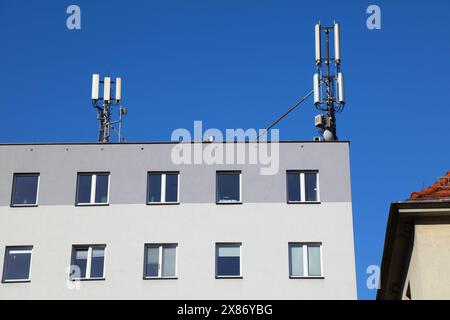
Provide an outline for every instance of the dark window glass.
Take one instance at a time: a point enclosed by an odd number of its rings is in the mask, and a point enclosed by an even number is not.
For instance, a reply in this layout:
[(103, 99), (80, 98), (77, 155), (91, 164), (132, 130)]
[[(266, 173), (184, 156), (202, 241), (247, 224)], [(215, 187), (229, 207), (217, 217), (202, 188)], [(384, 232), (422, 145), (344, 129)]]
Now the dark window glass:
[(217, 173), (217, 202), (240, 202), (240, 173), (235, 173)]
[(240, 245), (228, 244), (222, 245), (217, 245), (217, 264), (216, 268), (217, 276), (240, 276)]
[(11, 248), (7, 249), (5, 260), (6, 265), (4, 275), (4, 280), (28, 280), (29, 278), (31, 257), (31, 247), (26, 248)]
[(161, 174), (155, 174), (151, 173), (153, 174), (148, 174), (148, 202), (161, 202)]
[(178, 200), (178, 174), (166, 174), (166, 192), (165, 196), (166, 198), (166, 202), (177, 202)]
[(72, 266), (75, 267), (79, 267), (77, 268), (73, 268), (74, 271), (72, 272), (71, 277), (74, 278), (84, 278), (86, 277), (86, 273), (88, 257), (88, 248), (80, 248), (74, 250), (73, 257)]
[(109, 175), (107, 174), (98, 174), (96, 177), (96, 186), (95, 203), (107, 203), (108, 201), (108, 187)]
[(305, 195), (306, 201), (316, 201), (318, 200), (317, 193), (317, 173), (312, 172), (308, 172), (306, 173), (305, 174)]
[(90, 276), (92, 278), (102, 278), (104, 273), (104, 247), (93, 247), (92, 250), (92, 254)]
[(37, 203), (38, 175), (15, 175), (14, 178), (13, 188), (13, 192), (12, 205), (33, 205)]
[(287, 175), (287, 181), (288, 201), (301, 201), (300, 179), (300, 174), (296, 172), (288, 172)]
[(147, 246), (146, 249), (146, 257), (145, 272), (145, 276), (148, 277), (158, 277), (159, 265), (159, 247), (157, 246)]
[(92, 179), (92, 175), (78, 175), (78, 182), (77, 187), (78, 185), (77, 196), (77, 203), (90, 203), (91, 201), (91, 191)]

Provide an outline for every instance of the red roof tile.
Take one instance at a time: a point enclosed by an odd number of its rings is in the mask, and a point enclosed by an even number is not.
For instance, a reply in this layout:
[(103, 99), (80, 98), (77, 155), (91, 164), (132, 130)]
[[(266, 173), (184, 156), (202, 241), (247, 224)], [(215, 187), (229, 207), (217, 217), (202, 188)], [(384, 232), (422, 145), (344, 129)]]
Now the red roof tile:
[(408, 200), (431, 200), (446, 199), (450, 199), (450, 171), (448, 171), (445, 176), (441, 178), (437, 181), (431, 186), (419, 192), (413, 192)]

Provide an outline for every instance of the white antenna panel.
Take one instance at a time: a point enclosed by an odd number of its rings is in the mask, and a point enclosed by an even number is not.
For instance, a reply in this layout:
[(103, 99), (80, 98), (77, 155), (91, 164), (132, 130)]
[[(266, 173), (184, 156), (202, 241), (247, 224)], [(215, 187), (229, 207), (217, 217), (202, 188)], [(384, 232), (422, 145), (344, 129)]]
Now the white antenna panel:
[(320, 104), (320, 90), (319, 75), (317, 72), (315, 75), (314, 73), (313, 79), (314, 97), (314, 104), (316, 105)]
[(121, 99), (121, 78), (119, 77), (117, 77), (115, 81), (116, 82), (115, 99), (118, 103)]
[(338, 99), (339, 103), (344, 104), (345, 102), (344, 82), (344, 77), (342, 73), (338, 73), (337, 85), (338, 87)]
[(104, 80), (104, 93), (103, 98), (105, 102), (109, 102), (111, 99), (110, 100), (111, 90), (111, 78), (109, 77), (105, 77)]
[(321, 63), (321, 28), (320, 24), (316, 24), (315, 27), (315, 43), (316, 61), (316, 65), (320, 65)]
[(338, 64), (340, 64), (340, 59), (341, 61), (340, 54), (340, 28), (339, 24), (336, 23), (334, 26), (334, 36), (335, 58), (335, 62)]
[(91, 99), (94, 100), (98, 100), (99, 98), (99, 74), (93, 74), (92, 77), (92, 90)]

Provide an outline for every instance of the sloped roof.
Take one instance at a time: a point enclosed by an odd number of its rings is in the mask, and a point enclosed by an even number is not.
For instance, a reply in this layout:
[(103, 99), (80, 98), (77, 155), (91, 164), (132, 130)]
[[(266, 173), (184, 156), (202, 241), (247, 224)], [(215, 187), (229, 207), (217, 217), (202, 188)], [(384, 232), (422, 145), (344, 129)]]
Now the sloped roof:
[(439, 179), (431, 186), (419, 192), (413, 192), (408, 200), (422, 201), (431, 200), (442, 200), (446, 199), (446, 200), (450, 199), (450, 171), (448, 171), (445, 176)]

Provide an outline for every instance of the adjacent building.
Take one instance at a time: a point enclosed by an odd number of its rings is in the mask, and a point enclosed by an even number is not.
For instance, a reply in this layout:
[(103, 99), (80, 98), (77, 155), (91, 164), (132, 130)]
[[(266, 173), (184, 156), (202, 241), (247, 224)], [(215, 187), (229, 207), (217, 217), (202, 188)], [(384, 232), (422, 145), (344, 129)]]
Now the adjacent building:
[(420, 192), (412, 193), (411, 197), (405, 201), (392, 203), (390, 210), (386, 233), (381, 269), (380, 289), (378, 290), (377, 299), (450, 299), (450, 234), (450, 170), (445, 176), (438, 180), (435, 184)]
[[(0, 268), (2, 279), (0, 286), (0, 299), (356, 299), (356, 288), (349, 155), (349, 142), (296, 142), (279, 142), (277, 171), (270, 174), (261, 174), (261, 164), (245, 162), (223, 164), (202, 162), (176, 164), (173, 160), (173, 150), (179, 143), (68, 143), (0, 144)], [(255, 143), (214, 143), (188, 143), (199, 150), (213, 146), (231, 148), (244, 147), (248, 155)]]

